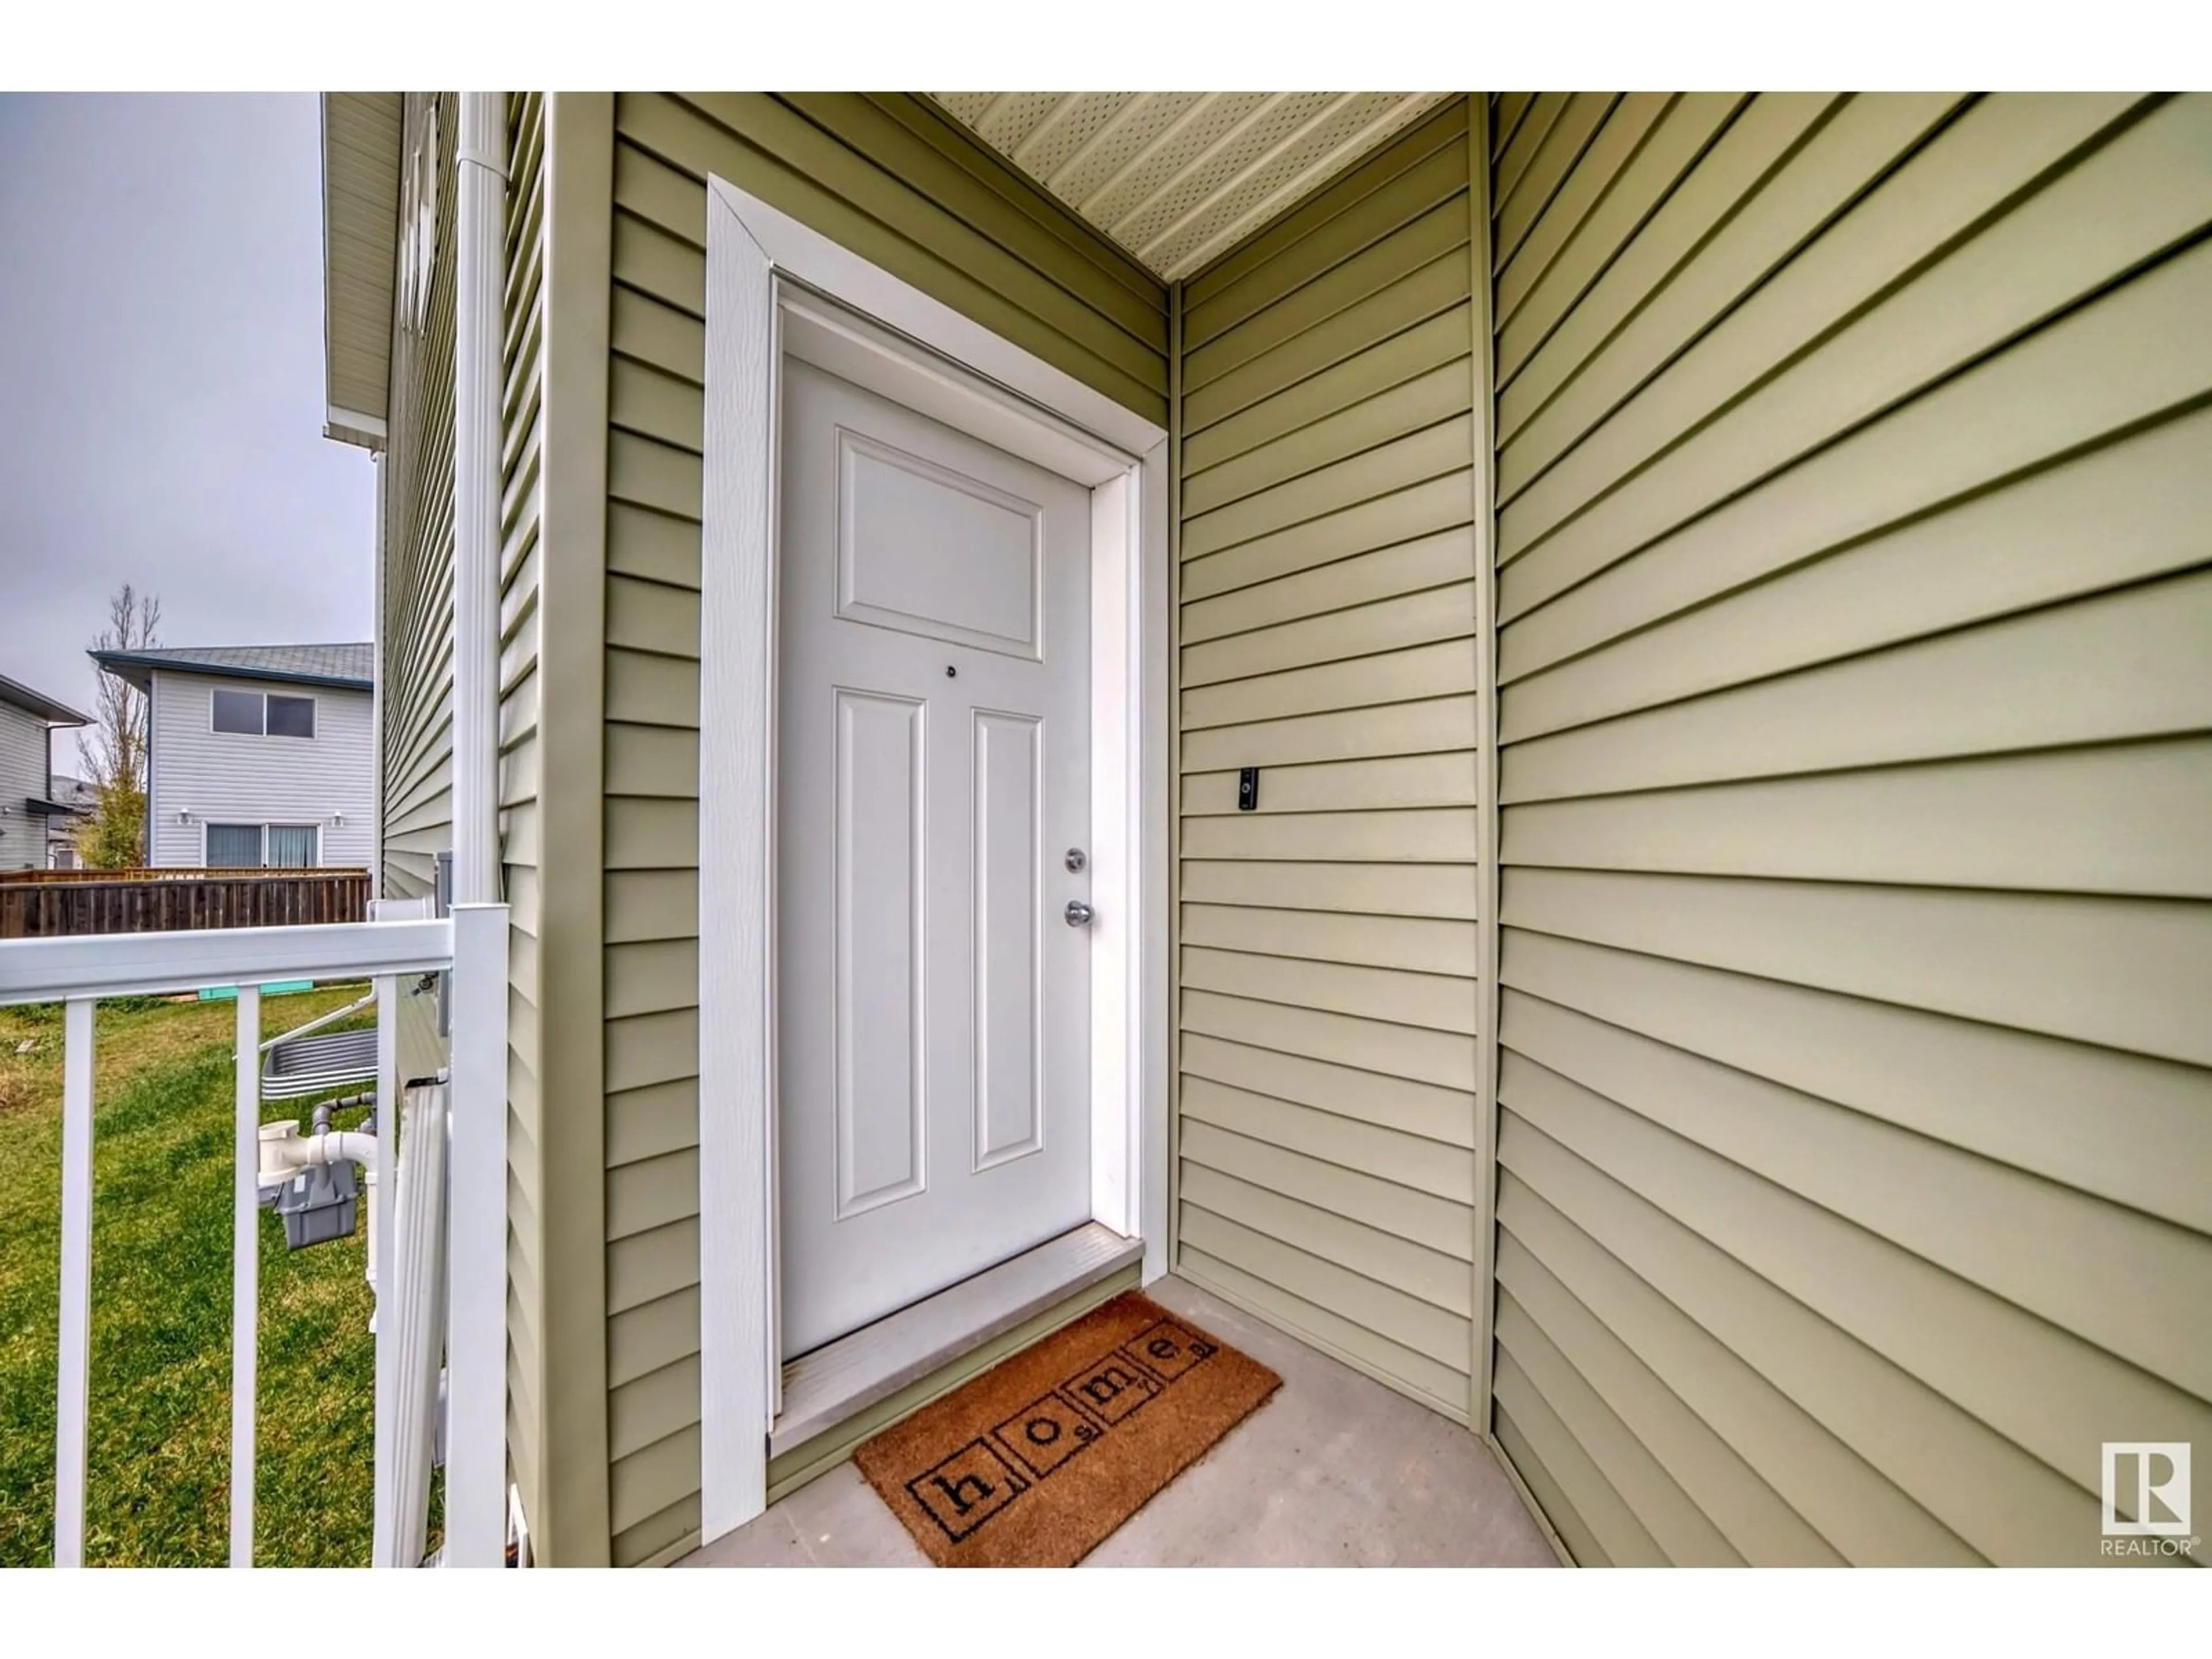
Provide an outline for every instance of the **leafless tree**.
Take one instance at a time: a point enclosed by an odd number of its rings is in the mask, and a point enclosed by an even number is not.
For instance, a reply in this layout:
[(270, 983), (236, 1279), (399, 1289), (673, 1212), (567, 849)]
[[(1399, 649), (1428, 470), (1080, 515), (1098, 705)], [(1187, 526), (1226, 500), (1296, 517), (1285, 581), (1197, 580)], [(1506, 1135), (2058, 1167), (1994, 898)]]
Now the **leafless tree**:
[[(145, 860), (149, 711), (146, 696), (115, 673), (105, 672), (99, 678), (95, 722), (78, 737), (80, 760), (94, 795), (94, 811), (76, 830), (80, 857), (89, 868), (115, 868), (144, 865)], [(161, 605), (158, 596), (139, 593), (127, 581), (110, 597), (107, 627), (96, 637), (94, 648), (101, 652), (141, 650), (157, 646)]]

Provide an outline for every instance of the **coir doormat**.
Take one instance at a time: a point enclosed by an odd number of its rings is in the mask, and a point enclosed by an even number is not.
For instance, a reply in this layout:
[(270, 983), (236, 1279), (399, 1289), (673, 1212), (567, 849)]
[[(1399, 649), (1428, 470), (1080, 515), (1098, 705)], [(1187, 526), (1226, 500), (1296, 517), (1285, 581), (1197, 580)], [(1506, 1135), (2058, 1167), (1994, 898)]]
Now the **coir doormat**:
[(854, 1455), (860, 1471), (939, 1566), (1068, 1566), (1079, 1561), (1280, 1387), (1277, 1375), (1136, 1292), (1127, 1292), (862, 1444)]

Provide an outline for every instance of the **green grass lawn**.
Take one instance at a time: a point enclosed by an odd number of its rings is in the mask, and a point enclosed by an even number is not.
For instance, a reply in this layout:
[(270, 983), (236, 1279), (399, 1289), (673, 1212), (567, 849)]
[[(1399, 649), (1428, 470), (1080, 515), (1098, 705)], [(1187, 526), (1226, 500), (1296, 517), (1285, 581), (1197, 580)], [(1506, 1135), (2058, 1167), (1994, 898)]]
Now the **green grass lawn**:
[[(221, 1565), (228, 1560), (234, 1004), (131, 1001), (101, 1005), (97, 1026), (92, 1358), (86, 1559), (90, 1563), (139, 1566)], [(355, 1237), (295, 1254), (284, 1249), (278, 1218), (262, 1212), (256, 1559), (261, 1565), (367, 1565), (370, 1549), (373, 1475), (371, 1296), (365, 1280), (366, 1186)], [(51, 1563), (58, 1274), (62, 1021), (59, 1006), (0, 1010), (0, 1568)], [(264, 999), (264, 1035), (275, 1035), (360, 996), (359, 985)], [(272, 1104), (265, 1118), (309, 1118), (309, 1102)]]

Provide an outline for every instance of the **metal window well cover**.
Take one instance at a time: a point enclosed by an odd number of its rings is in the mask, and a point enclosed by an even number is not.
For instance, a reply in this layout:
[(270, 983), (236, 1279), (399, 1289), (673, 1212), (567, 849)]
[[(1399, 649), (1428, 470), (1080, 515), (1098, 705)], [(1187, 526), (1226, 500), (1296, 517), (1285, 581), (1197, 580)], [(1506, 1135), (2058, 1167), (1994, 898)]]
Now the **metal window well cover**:
[(279, 1042), (268, 1050), (260, 1082), (264, 1100), (294, 1099), (327, 1092), (333, 1089), (374, 1081), (376, 1073), (376, 1030), (371, 1030), (311, 1035)]

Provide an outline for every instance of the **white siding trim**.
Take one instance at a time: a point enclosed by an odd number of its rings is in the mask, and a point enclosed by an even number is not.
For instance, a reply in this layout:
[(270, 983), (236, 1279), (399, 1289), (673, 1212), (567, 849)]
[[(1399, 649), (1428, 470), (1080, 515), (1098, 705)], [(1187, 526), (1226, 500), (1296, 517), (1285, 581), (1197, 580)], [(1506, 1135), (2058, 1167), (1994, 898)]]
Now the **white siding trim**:
[(1168, 988), (1174, 920), (1169, 841), (1176, 781), (1170, 762), (1173, 617), (1170, 444), (1164, 434), (1144, 454), (1139, 485), (1139, 522), (1136, 528), (1137, 574), (1131, 590), (1137, 609), (1130, 659), (1135, 667), (1136, 787), (1127, 789), (1135, 816), (1135, 928), (1132, 953), (1137, 1013), (1131, 1024), (1133, 1059), (1138, 1068), (1136, 1095), (1138, 1142), (1133, 1150), (1133, 1217), (1144, 1246), (1140, 1283), (1151, 1285), (1170, 1269), (1170, 1218), (1171, 1209), (1170, 1045), (1176, 1024)]
[(161, 861), (156, 852), (157, 807), (162, 794), (158, 788), (159, 775), (155, 763), (157, 731), (159, 726), (157, 700), (153, 696), (151, 688), (157, 678), (149, 674), (146, 729), (146, 747), (143, 759), (145, 786), (145, 815), (142, 826), (141, 859), (147, 867), (159, 866)]
[(720, 179), (709, 179), (709, 199), (720, 198), (766, 266), (846, 304), (1121, 450), (1127, 456), (1142, 456), (1165, 436), (1163, 429), (1106, 396), (848, 250), (816, 230)]
[(775, 1088), (774, 781), (775, 439), (780, 361), (773, 265), (727, 198), (709, 184), (702, 592), (702, 708), (720, 714), (714, 740), (701, 742), (700, 861), (701, 939), (720, 939), (725, 947), (700, 952), (701, 1407), (702, 1542), (711, 1541), (765, 1510), (769, 1432), (778, 1349), (771, 1310), (775, 1212), (771, 1170)]
[(1471, 481), (1474, 494), (1476, 825), (1477, 1021), (1475, 1249), (1473, 1421), (1480, 1435), (1491, 1442), (1494, 1340), (1499, 996), (1498, 975), (1500, 956), (1496, 618), (1494, 401), (1495, 396), (1492, 252), (1490, 198), (1490, 102), (1486, 93), (1468, 95), (1468, 137), (1474, 439)]

